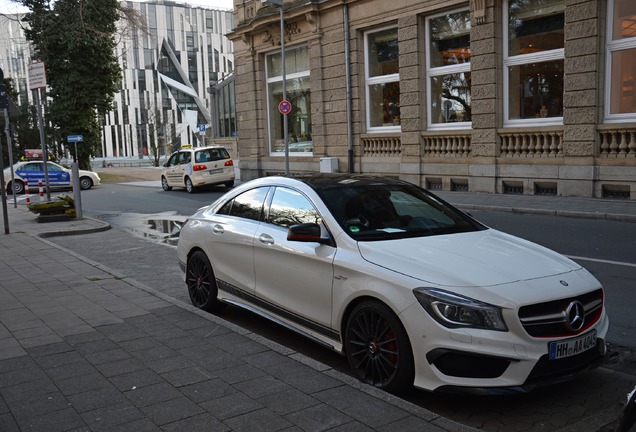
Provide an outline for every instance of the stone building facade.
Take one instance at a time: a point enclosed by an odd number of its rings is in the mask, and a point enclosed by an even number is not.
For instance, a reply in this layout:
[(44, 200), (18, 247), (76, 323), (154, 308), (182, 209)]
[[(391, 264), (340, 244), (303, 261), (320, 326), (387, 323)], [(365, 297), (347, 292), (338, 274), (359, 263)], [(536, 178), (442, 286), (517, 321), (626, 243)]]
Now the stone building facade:
[[(282, 73), (279, 7), (253, 0), (234, 0), (234, 31), (228, 36), (234, 43), (236, 98), (242, 180), (285, 172), (286, 163), (290, 172), (329, 171), (367, 173), (395, 176), (431, 189), (636, 199), (636, 94), (633, 87), (636, 74), (636, 3), (632, 0), (526, 0), (416, 1), (412, 0), (284, 1), (285, 74)], [(284, 74), (291, 111), (288, 115), (288, 151), (286, 157), (282, 116), (278, 111)]]

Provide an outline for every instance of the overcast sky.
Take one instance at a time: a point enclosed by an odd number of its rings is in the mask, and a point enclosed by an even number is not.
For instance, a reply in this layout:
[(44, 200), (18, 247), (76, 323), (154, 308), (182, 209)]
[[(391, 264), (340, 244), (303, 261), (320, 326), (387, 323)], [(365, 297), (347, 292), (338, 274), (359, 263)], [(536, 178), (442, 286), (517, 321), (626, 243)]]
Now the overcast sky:
[[(233, 4), (232, 0), (172, 0), (178, 3), (186, 3), (193, 6), (201, 6), (213, 8), (226, 9), (232, 9)], [(4, 14), (8, 14), (20, 12), (27, 12), (29, 11), (23, 8), (19, 8), (16, 3), (14, 3), (9, 0), (0, 0), (0, 13)], [(132, 0), (135, 1), (144, 1), (142, 0)]]

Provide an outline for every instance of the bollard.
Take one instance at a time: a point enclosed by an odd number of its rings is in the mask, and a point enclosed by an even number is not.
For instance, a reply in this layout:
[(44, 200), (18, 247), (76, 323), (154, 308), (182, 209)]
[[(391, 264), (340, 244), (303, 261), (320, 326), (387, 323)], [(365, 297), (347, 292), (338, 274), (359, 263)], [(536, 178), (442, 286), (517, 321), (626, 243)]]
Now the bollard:
[(24, 188), (25, 188), (24, 192), (26, 196), (26, 204), (29, 205), (30, 203), (30, 196), (28, 180), (25, 179), (24, 182)]
[(41, 180), (40, 179), (38, 183), (39, 193), (39, 201), (40, 203), (44, 202), (44, 192), (43, 185)]

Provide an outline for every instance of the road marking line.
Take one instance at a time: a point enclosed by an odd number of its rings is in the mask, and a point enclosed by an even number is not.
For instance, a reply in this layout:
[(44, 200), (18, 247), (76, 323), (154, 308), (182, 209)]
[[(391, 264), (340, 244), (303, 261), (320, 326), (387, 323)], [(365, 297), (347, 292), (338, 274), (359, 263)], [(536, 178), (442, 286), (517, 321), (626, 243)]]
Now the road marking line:
[(631, 263), (615, 261), (600, 259), (599, 259), (584, 257), (565, 255), (569, 258), (575, 260), (580, 260), (589, 261), (608, 264), (617, 265), (621, 266), (634, 267), (636, 268), (636, 264), (635, 263)]

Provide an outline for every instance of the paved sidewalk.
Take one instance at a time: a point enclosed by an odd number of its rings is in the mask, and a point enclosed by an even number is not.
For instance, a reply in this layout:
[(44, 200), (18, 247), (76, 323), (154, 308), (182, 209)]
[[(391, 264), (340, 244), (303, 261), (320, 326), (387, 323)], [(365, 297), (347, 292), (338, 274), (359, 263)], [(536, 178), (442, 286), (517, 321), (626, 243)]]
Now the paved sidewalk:
[[(15, 208), (10, 200), (7, 205), (10, 235), (0, 231), (0, 431), (176, 431), (332, 430), (337, 431), (469, 431), (474, 430), (363, 384), (324, 365), (213, 316), (161, 294), (128, 276), (57, 246), (42, 237), (93, 232), (110, 228), (106, 223), (87, 217), (66, 222), (36, 223), (36, 216), (20, 204)], [(465, 209), (483, 209), (620, 220), (636, 222), (636, 202), (607, 200), (440, 192), (441, 197)], [(612, 419), (604, 418), (596, 426), (605, 424)]]
[(636, 200), (605, 199), (527, 195), (476, 193), (464, 192), (431, 191), (440, 197), (464, 210), (486, 210), (505, 211), (519, 213), (534, 214), (592, 219), (602, 219), (631, 222), (636, 222)]
[(10, 202), (8, 209), (10, 234), (0, 234), (0, 432), (25, 431), (271, 431), (288, 430), (323, 431), (467, 431), (474, 430), (359, 382), (326, 366), (211, 315), (160, 294), (129, 277), (59, 247), (37, 236), (107, 229), (107, 225), (92, 218), (63, 222), (37, 223), (34, 215), (20, 205), (16, 210)]

